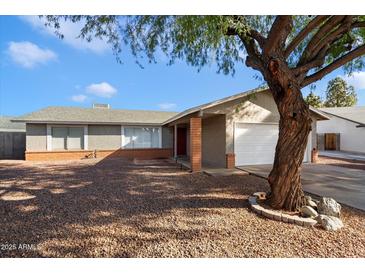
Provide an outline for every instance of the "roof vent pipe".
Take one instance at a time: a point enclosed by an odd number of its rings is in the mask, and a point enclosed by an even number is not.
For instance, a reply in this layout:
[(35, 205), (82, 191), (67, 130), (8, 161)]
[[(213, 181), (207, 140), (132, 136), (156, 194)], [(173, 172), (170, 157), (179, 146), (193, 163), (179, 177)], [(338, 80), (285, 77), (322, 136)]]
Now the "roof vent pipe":
[(95, 109), (110, 109), (110, 104), (103, 104), (97, 103), (93, 103), (92, 108)]

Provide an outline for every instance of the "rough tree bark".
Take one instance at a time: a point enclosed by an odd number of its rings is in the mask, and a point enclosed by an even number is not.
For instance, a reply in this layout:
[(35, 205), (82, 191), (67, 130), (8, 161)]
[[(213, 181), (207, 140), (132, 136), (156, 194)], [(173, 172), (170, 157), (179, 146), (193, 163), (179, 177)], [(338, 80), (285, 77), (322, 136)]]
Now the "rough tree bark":
[(278, 209), (283, 208), (289, 210), (294, 211), (301, 207), (304, 203), (304, 193), (302, 189), (300, 174), (301, 165), (304, 157), (308, 136), (311, 130), (311, 120), (309, 108), (302, 96), (299, 84), (296, 82), (296, 78), (283, 61), (273, 59), (268, 62), (268, 70), (265, 76), (277, 106), (280, 115), (279, 128), (279, 135), (273, 167), (268, 179), (271, 189), (269, 200), (272, 207)]
[[(360, 45), (352, 49), (353, 44), (350, 44), (350, 48), (342, 55), (324, 66), (327, 57), (336, 47), (338, 42), (354, 28), (365, 27), (365, 22), (354, 20), (354, 16), (317, 16), (304, 27), (291, 41), (288, 46), (286, 42), (293, 26), (293, 16), (282, 15), (276, 17), (267, 36), (266, 37), (254, 30), (244, 32), (237, 29), (237, 22), (244, 21), (240, 16), (234, 17), (232, 25), (227, 31), (227, 35), (237, 35), (241, 40), (247, 52), (246, 65), (261, 72), (269, 87), (277, 106), (280, 115), (279, 128), (279, 135), (273, 167), (268, 179), (271, 189), (269, 200), (273, 208), (295, 211), (304, 204), (304, 194), (302, 188), (300, 174), (308, 138), (312, 123), (309, 108), (302, 96), (300, 89), (320, 79), (334, 70), (365, 54), (365, 44)], [(299, 56), (295, 67), (289, 68), (287, 60), (290, 55), (309, 35), (309, 40)]]

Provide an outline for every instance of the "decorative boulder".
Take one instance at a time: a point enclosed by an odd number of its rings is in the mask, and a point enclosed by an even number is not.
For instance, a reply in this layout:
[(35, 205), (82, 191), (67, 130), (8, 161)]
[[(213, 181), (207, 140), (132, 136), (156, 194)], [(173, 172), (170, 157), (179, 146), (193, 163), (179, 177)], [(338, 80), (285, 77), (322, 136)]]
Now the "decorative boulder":
[(314, 218), (318, 216), (318, 214), (312, 207), (308, 206), (303, 206), (302, 208), (301, 206), (300, 212), (303, 217), (307, 217)]
[(335, 231), (342, 228), (344, 226), (342, 222), (339, 218), (333, 216), (319, 215), (316, 219), (317, 221), (325, 230), (330, 231)]
[(338, 203), (332, 198), (323, 197), (319, 202), (317, 205), (318, 211), (321, 214), (327, 215), (329, 216), (340, 217), (341, 205)]
[(311, 207), (313, 208), (317, 208), (317, 203), (310, 197), (312, 196), (305, 196), (305, 203), (306, 205)]

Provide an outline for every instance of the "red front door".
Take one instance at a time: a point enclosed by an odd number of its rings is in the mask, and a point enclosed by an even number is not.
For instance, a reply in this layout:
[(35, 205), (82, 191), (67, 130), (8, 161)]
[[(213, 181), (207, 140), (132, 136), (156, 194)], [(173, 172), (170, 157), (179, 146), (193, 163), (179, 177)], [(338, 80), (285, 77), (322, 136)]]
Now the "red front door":
[(185, 128), (177, 128), (177, 155), (186, 155), (187, 147), (187, 129)]

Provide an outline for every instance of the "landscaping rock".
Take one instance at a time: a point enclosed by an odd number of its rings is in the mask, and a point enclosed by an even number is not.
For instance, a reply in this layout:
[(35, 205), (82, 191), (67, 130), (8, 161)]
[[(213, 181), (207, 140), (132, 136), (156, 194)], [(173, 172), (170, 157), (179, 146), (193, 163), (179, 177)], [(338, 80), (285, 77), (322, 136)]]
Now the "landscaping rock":
[(257, 199), (261, 200), (265, 200), (266, 198), (266, 193), (264, 192), (256, 192), (252, 195), (258, 198)]
[(327, 215), (329, 216), (340, 217), (341, 205), (338, 203), (332, 198), (322, 197), (317, 206), (319, 214)]
[(319, 215), (316, 219), (317, 221), (325, 230), (330, 231), (335, 231), (342, 228), (344, 226), (342, 222), (339, 218), (332, 216), (323, 215)]
[(315, 201), (311, 200), (312, 201), (308, 201), (307, 205), (315, 209), (317, 209), (317, 203)]
[(311, 196), (305, 196), (305, 205), (309, 206), (313, 208), (317, 208), (317, 203), (313, 200)]
[(302, 208), (301, 206), (300, 212), (302, 216), (307, 217), (314, 218), (318, 216), (318, 215), (317, 211), (312, 208), (313, 207), (307, 206), (303, 206)]
[(308, 195), (305, 195), (304, 197), (307, 204), (309, 201), (312, 201), (312, 197)]

